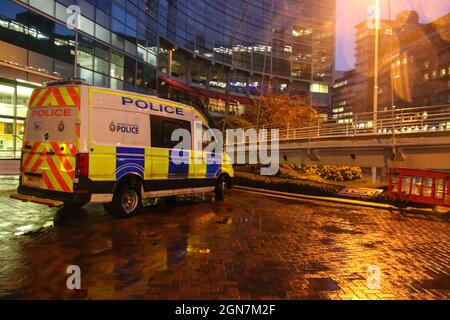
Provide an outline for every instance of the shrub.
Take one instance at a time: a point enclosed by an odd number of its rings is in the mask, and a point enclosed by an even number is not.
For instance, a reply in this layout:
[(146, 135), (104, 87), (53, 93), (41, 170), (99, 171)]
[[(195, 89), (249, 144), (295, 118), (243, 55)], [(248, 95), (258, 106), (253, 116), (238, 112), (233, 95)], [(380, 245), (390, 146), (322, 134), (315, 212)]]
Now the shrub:
[[(322, 179), (339, 182), (346, 181), (354, 181), (362, 178), (362, 171), (360, 167), (352, 166), (326, 166), (308, 165), (286, 164), (280, 164), (280, 167), (276, 177), (300, 180), (318, 180)], [(260, 173), (261, 165), (246, 165), (244, 166), (239, 166), (238, 171), (249, 172), (257, 174)]]
[(323, 178), (328, 180), (337, 181), (352, 181), (357, 180), (362, 178), (362, 171), (360, 167), (350, 166), (324, 166), (318, 169), (318, 174)]
[(325, 196), (331, 196), (339, 192), (342, 188), (341, 186), (305, 180), (296, 180), (289, 178), (271, 177), (273, 176), (268, 177), (246, 172), (238, 172), (234, 179), (236, 185), (246, 186), (250, 187), (274, 190), (284, 192), (296, 193), (308, 195)]

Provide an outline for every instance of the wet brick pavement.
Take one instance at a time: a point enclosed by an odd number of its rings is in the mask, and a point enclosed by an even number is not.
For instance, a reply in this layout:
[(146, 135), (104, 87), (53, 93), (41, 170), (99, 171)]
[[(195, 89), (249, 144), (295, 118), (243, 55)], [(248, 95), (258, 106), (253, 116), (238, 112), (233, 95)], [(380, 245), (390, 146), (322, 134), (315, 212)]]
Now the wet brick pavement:
[[(18, 180), (0, 178), (0, 298), (75, 299), (263, 299), (450, 299), (450, 228), (448, 216), (405, 214), (374, 209), (267, 198), (235, 190), (221, 204), (199, 199), (168, 205), (162, 204), (145, 209), (141, 215), (127, 220), (116, 219), (104, 213), (101, 206), (92, 206), (75, 213), (9, 199)], [(66, 268), (70, 265), (78, 265), (81, 269), (81, 290), (68, 291)], [(380, 285), (377, 289), (370, 285), (368, 269), (375, 265), (380, 271)]]

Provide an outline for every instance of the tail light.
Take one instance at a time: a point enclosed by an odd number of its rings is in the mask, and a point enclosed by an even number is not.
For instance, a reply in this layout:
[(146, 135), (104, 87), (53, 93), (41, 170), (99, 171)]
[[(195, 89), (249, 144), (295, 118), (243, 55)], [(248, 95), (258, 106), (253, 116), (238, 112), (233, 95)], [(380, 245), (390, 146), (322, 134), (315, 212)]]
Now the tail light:
[(88, 177), (89, 175), (89, 154), (87, 153), (78, 153), (76, 156), (76, 166), (75, 175), (77, 178), (82, 177)]

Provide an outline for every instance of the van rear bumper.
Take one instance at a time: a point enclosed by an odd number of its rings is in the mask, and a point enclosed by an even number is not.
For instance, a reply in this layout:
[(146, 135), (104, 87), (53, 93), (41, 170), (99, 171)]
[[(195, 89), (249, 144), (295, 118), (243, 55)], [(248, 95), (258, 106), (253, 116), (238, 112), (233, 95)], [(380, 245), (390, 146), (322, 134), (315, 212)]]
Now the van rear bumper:
[(83, 194), (69, 193), (57, 191), (40, 189), (20, 185), (17, 190), (18, 193), (23, 195), (34, 196), (39, 198), (55, 200), (65, 202), (76, 204), (86, 204), (90, 202), (91, 196), (90, 194)]

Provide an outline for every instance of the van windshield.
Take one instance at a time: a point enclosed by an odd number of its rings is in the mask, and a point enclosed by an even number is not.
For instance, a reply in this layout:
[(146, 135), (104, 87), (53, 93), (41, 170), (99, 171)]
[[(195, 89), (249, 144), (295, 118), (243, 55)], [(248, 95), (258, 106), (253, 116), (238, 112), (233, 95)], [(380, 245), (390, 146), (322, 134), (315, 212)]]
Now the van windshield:
[(30, 141), (68, 142), (75, 140), (75, 133), (76, 109), (72, 107), (44, 107), (40, 108), (34, 108), (29, 110), (26, 125), (26, 129), (25, 140)]

